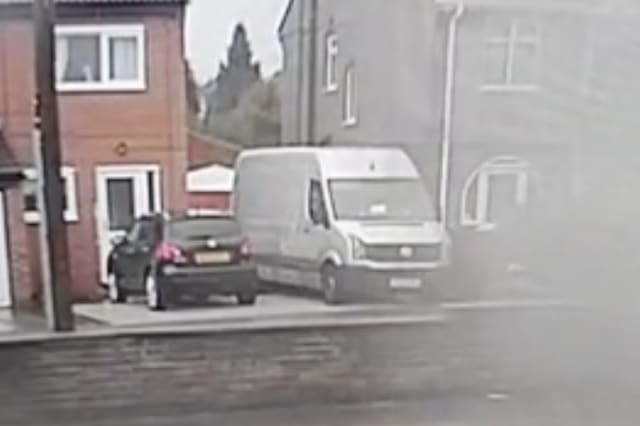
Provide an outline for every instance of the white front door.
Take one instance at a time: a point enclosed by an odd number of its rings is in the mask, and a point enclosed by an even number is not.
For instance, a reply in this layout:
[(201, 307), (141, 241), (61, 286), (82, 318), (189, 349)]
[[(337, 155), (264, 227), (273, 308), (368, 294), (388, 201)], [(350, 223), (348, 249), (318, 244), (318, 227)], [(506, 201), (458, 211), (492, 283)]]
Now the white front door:
[(162, 211), (160, 184), (160, 170), (158, 166), (140, 165), (127, 165), (125, 166), (101, 166), (96, 169), (97, 196), (96, 201), (96, 214), (100, 263), (100, 278), (103, 283), (107, 280), (106, 265), (107, 257), (111, 248), (112, 239), (125, 235), (135, 219), (142, 215)]
[(5, 218), (5, 213), (4, 192), (0, 190), (0, 308), (7, 308), (11, 306), (11, 288), (9, 268), (9, 260), (7, 232), (7, 226)]

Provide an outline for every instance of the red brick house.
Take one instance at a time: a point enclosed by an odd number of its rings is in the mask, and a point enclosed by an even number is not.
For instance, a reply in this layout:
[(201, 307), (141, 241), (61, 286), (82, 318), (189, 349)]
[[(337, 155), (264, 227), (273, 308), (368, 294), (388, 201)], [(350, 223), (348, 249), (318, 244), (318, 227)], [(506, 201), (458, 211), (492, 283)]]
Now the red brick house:
[[(187, 0), (59, 0), (56, 9), (56, 73), (60, 112), (66, 198), (65, 218), (68, 224), (72, 271), (71, 291), (76, 300), (96, 299), (100, 294), (99, 283), (103, 276), (104, 259), (112, 238), (123, 232), (136, 215), (163, 209), (180, 210), (186, 207), (185, 175), (187, 168), (187, 119), (184, 48), (184, 19)], [(0, 0), (0, 125), (6, 143), (30, 180), (1, 194), (0, 229), (6, 229), (7, 250), (0, 250), (0, 286), (11, 293), (11, 304), (36, 299), (40, 291), (37, 227), (39, 218), (35, 208), (32, 136), (32, 102), (34, 94), (33, 28), (31, 18), (31, 2), (27, 0)]]
[(218, 164), (229, 167), (233, 166), (237, 157), (242, 149), (239, 145), (208, 135), (194, 131), (190, 131), (188, 135), (188, 168), (191, 170), (208, 166), (212, 164)]

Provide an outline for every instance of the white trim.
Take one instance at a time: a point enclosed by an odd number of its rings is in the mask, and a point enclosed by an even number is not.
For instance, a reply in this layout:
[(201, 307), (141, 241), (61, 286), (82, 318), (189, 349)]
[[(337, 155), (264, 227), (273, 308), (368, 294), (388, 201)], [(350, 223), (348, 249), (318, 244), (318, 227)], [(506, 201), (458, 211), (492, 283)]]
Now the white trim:
[[(460, 213), (460, 222), (462, 226), (474, 227), (479, 231), (490, 231), (495, 229), (497, 224), (492, 222), (488, 216), (489, 206), (489, 196), (491, 189), (490, 179), (494, 176), (505, 175), (513, 176), (516, 180), (516, 189), (514, 195), (514, 202), (519, 206), (523, 206), (527, 204), (529, 195), (529, 182), (530, 168), (528, 163), (516, 157), (497, 157), (482, 164), (470, 174), (463, 186), (461, 194)], [(477, 184), (476, 204), (474, 218), (468, 215), (469, 207), (467, 198), (473, 184)]]
[(325, 73), (324, 78), (324, 87), (325, 93), (334, 93), (339, 90), (337, 67), (339, 50), (338, 41), (338, 36), (333, 32), (329, 32), (325, 37), (325, 48), (324, 69)]
[(95, 166), (96, 173), (101, 174), (122, 174), (140, 172), (148, 172), (150, 171), (159, 172), (161, 167), (157, 164), (148, 164), (138, 163), (136, 164), (108, 165)]
[(95, 166), (96, 184), (99, 185), (101, 177), (127, 177), (136, 176), (140, 174), (152, 172), (154, 175), (153, 189), (155, 197), (154, 198), (156, 203), (155, 212), (162, 212), (163, 208), (162, 197), (162, 189), (160, 183), (161, 166), (154, 164), (125, 164), (121, 165)]
[[(121, 25), (58, 25), (55, 29), (56, 36), (90, 35), (97, 35), (99, 39), (100, 51), (100, 81), (82, 82), (66, 82), (57, 80), (56, 87), (59, 92), (94, 92), (117, 91), (145, 91), (147, 86), (146, 75), (146, 49), (145, 28), (143, 24), (125, 24)], [(137, 78), (129, 80), (111, 80), (109, 76), (110, 66), (109, 43), (111, 39), (118, 37), (135, 37), (138, 46), (137, 71)]]
[[(79, 222), (79, 216), (77, 182), (77, 173), (75, 167), (63, 166), (61, 169), (61, 176), (64, 180), (65, 193), (66, 197), (66, 208), (63, 214), (65, 222)], [(28, 168), (23, 171), (26, 181), (22, 184), (31, 185), (36, 191), (35, 195), (37, 198), (37, 185), (39, 185), (37, 171), (33, 168)], [(39, 211), (23, 211), (23, 219), (25, 223), (34, 225), (40, 223), (40, 215)], [(25, 190), (23, 190), (23, 195), (27, 195)]]
[(5, 195), (4, 191), (0, 190), (0, 308), (10, 308), (12, 305), (12, 290), (9, 253), (9, 245), (7, 229), (7, 225)]
[(505, 93), (520, 92), (534, 92), (539, 90), (541, 88), (539, 86), (531, 84), (532, 85), (522, 84), (482, 84), (479, 89), (483, 92), (501, 92)]
[(348, 65), (345, 71), (344, 78), (344, 90), (342, 111), (343, 121), (343, 126), (347, 127), (351, 127), (356, 125), (358, 121), (357, 114), (358, 105), (357, 100), (357, 85), (355, 79), (355, 70), (353, 65)]
[[(134, 202), (134, 216), (138, 217), (143, 214), (163, 211), (163, 200), (160, 182), (161, 167), (156, 164), (125, 164), (123, 165), (107, 165), (95, 167), (95, 219), (96, 223), (99, 269), (101, 282), (106, 282), (107, 277), (106, 270), (106, 258), (110, 248), (110, 241), (113, 236), (124, 234), (124, 230), (109, 230), (108, 206), (105, 205), (108, 197), (106, 180), (120, 178), (133, 180)], [(149, 190), (153, 191), (155, 202), (155, 209), (149, 206)], [(152, 189), (148, 185), (148, 175), (151, 171), (153, 175)]]

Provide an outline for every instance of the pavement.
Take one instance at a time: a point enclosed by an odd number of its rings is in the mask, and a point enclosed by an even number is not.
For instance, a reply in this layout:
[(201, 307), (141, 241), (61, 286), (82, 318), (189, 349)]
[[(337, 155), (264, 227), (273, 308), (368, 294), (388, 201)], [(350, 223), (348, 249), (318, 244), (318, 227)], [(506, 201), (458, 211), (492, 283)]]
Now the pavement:
[(33, 313), (24, 312), (17, 316), (11, 309), (0, 309), (0, 335), (5, 334), (20, 334), (40, 331), (46, 328), (46, 323), (43, 317)]
[(285, 294), (260, 294), (255, 306), (238, 306), (234, 299), (216, 298), (206, 304), (178, 306), (163, 312), (155, 312), (148, 310), (143, 299), (124, 304), (113, 304), (109, 302), (94, 304), (78, 304), (73, 307), (76, 316), (110, 327), (137, 327), (170, 325), (180, 323), (222, 323), (256, 321), (271, 319), (324, 317), (329, 318), (352, 316), (374, 316), (400, 314), (403, 310), (402, 305), (384, 304), (373, 304), (329, 306), (319, 299)]
[[(500, 300), (446, 303), (440, 307), (415, 305), (403, 303), (389, 304), (352, 304), (336, 306), (328, 306), (319, 298), (293, 293), (268, 293), (260, 295), (255, 306), (239, 306), (233, 298), (215, 298), (204, 304), (186, 304), (160, 312), (154, 312), (147, 309), (144, 298), (133, 300), (125, 304), (113, 304), (107, 301), (99, 303), (76, 304), (73, 308), (76, 318), (76, 331), (103, 329), (161, 328), (187, 326), (198, 324), (202, 325), (237, 326), (279, 324), (309, 321), (356, 320), (360, 321), (395, 320), (428, 316), (441, 321), (447, 313), (468, 310), (493, 310), (505, 308), (541, 306), (548, 306), (558, 303), (551, 300)], [(10, 310), (0, 310), (0, 336), (16, 336), (47, 332), (46, 322), (42, 315), (31, 312), (21, 312), (18, 316)]]
[[(488, 394), (484, 395), (461, 395), (426, 401), (381, 401), (355, 405), (324, 405), (298, 406), (294, 403), (289, 407), (256, 410), (195, 412), (171, 410), (171, 406), (154, 413), (144, 410), (134, 415), (121, 415), (115, 410), (108, 415), (92, 413), (78, 413), (64, 419), (54, 416), (43, 422), (29, 421), (28, 426), (228, 426), (448, 426), (633, 426), (637, 425), (640, 417), (631, 398), (622, 402), (598, 401), (560, 396), (526, 396)], [(1, 423), (7, 426), (22, 426), (26, 423)]]

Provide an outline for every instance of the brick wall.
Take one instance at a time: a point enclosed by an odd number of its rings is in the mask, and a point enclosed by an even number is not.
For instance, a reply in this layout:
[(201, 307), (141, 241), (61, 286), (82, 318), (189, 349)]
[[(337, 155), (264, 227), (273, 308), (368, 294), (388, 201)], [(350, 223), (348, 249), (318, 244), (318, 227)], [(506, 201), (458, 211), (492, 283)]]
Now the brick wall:
[[(163, 205), (172, 210), (184, 210), (187, 205), (185, 178), (187, 167), (186, 95), (181, 6), (172, 5), (140, 7), (92, 5), (78, 9), (71, 6), (58, 9), (59, 22), (74, 24), (138, 22), (145, 25), (147, 64), (147, 90), (139, 93), (105, 92), (64, 93), (59, 96), (61, 141), (63, 146), (63, 160), (66, 165), (76, 167), (79, 222), (69, 224), (69, 240), (72, 270), (71, 290), (76, 300), (93, 300), (99, 297), (98, 276), (98, 249), (95, 216), (95, 168), (102, 165), (153, 164), (160, 166)], [(0, 116), (7, 141), (22, 164), (33, 164), (32, 130), (32, 104), (34, 89), (33, 66), (33, 36), (29, 8), (4, 6), (0, 15)], [(22, 219), (22, 199), (18, 192), (13, 190), (8, 203), (10, 226), (11, 256), (14, 290), (18, 303), (28, 300), (39, 287), (38, 256), (32, 242), (37, 236), (37, 228), (25, 225)], [(124, 142), (128, 149), (126, 155), (119, 155), (115, 148)]]
[(241, 149), (239, 147), (229, 143), (209, 136), (194, 132), (188, 133), (188, 159), (189, 169), (195, 169), (213, 164), (219, 164), (230, 167), (233, 167), (235, 160)]
[(554, 391), (570, 400), (572, 396), (592, 392), (632, 395), (640, 389), (640, 369), (634, 367), (638, 343), (637, 321), (619, 316), (603, 316), (592, 310), (543, 308), (533, 307), (471, 310), (452, 314), (447, 322), (422, 319), (386, 321), (378, 319), (367, 322), (332, 319), (324, 323), (300, 320), (294, 325), (242, 329), (189, 326), (170, 331), (114, 331), (59, 338), (0, 342), (0, 404), (5, 420), (22, 414), (21, 420), (49, 415), (61, 422), (67, 414), (77, 419), (84, 411), (115, 413), (188, 409), (219, 409), (291, 405), (308, 403), (353, 402), (471, 394), (482, 395), (495, 391), (514, 393)]
[(189, 209), (199, 209), (228, 210), (230, 207), (231, 194), (226, 192), (190, 192), (188, 198), (189, 198), (188, 205)]

